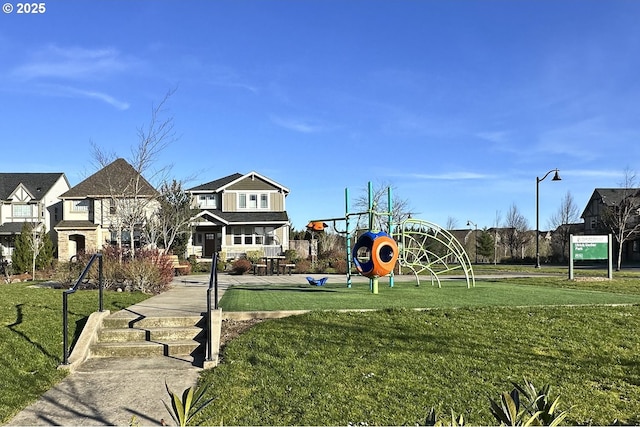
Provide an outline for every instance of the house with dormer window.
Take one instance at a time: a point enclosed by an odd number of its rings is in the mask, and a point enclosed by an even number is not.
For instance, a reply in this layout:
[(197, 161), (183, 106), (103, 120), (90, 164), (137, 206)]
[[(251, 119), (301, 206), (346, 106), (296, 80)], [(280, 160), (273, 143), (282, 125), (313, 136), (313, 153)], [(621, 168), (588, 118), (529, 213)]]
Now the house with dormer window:
[(50, 234), (51, 240), (55, 246), (57, 239), (54, 227), (62, 218), (62, 205), (58, 197), (70, 188), (69, 183), (64, 173), (0, 173), (0, 262), (4, 259), (10, 260), (14, 247), (15, 236), (20, 234), (25, 222), (29, 223), (33, 226), (40, 228)]
[(290, 223), (286, 208), (286, 198), (289, 193), (288, 188), (256, 172), (244, 174), (237, 173), (188, 189), (198, 213), (192, 220), (192, 232), (187, 248), (187, 254), (209, 259), (215, 251), (223, 253), (227, 259), (237, 258), (249, 251), (261, 251), (268, 256), (278, 255), (288, 248)]
[(105, 245), (113, 244), (127, 248), (141, 247), (143, 230), (147, 220), (157, 208), (157, 191), (124, 159), (119, 158), (59, 196), (63, 204), (63, 220), (54, 228), (58, 233), (58, 259), (66, 261), (81, 252), (93, 252), (101, 250)]
[[(640, 261), (640, 188), (595, 188), (581, 216), (584, 220), (584, 234), (588, 235), (612, 233), (610, 225), (620, 221), (620, 211), (625, 208), (629, 213), (624, 226), (625, 232), (628, 236), (622, 247), (621, 256), (622, 262), (635, 262)], [(614, 258), (618, 255), (619, 244), (614, 237)], [(606, 217), (610, 216), (609, 222)]]

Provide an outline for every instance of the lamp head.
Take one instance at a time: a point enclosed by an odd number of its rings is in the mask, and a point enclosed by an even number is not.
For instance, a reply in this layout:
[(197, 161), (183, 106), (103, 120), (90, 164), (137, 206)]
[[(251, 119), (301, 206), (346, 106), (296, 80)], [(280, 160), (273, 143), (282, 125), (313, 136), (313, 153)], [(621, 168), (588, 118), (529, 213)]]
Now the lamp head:
[(559, 175), (559, 171), (557, 168), (555, 171), (554, 178), (553, 176), (552, 181), (560, 181), (561, 179)]

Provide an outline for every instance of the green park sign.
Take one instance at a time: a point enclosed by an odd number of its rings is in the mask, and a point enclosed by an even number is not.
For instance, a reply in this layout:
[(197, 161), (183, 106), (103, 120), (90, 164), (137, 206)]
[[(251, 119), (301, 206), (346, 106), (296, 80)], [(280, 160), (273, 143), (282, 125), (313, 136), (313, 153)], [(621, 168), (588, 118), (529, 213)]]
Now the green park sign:
[(574, 277), (574, 261), (578, 260), (582, 261), (587, 260), (608, 260), (608, 278), (612, 279), (612, 272), (611, 235), (580, 235), (578, 236), (570, 235), (570, 254), (569, 277), (571, 281)]
[(599, 235), (595, 236), (572, 236), (573, 260), (597, 260), (608, 259), (608, 236), (604, 235)]

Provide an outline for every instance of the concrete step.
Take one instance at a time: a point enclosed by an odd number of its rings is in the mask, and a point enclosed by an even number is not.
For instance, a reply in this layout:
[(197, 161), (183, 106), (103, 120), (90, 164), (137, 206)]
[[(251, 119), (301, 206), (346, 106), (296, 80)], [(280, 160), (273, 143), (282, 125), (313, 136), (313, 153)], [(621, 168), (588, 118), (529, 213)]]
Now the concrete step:
[(113, 357), (123, 357), (186, 356), (204, 353), (204, 347), (201, 342), (204, 338), (203, 327), (205, 323), (203, 316), (171, 316), (167, 317), (159, 316), (137, 317), (129, 313), (118, 312), (103, 319), (102, 326), (97, 333), (97, 341), (90, 346), (90, 357), (94, 358)]
[(181, 356), (192, 355), (203, 352), (200, 342), (193, 340), (180, 340), (178, 341), (163, 342), (141, 341), (135, 341), (123, 343), (119, 342), (111, 342), (97, 343), (91, 346), (91, 357), (142, 357), (165, 356)]
[(101, 329), (98, 333), (98, 342), (102, 343), (109, 342), (146, 341), (157, 341), (192, 340), (196, 340), (204, 334), (202, 328), (194, 326), (188, 327), (175, 327), (153, 328), (144, 329), (138, 328), (128, 328), (116, 329), (112, 328), (106, 329)]
[(137, 317), (117, 315), (118, 313), (104, 318), (102, 325), (103, 329), (132, 328), (136, 328), (147, 329), (152, 328), (175, 327), (204, 326), (204, 316), (191, 316), (159, 317)]

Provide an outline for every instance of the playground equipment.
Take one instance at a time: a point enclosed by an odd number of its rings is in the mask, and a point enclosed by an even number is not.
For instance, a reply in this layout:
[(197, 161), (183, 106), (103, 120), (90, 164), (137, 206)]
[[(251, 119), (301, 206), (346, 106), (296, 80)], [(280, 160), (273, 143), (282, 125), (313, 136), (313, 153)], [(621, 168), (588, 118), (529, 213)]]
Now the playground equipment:
[[(431, 276), (432, 286), (435, 282), (441, 287), (440, 275), (460, 268), (464, 274), (468, 288), (475, 286), (475, 278), (469, 257), (460, 242), (448, 231), (431, 222), (409, 218), (395, 224), (393, 220), (392, 189), (387, 187), (387, 200), (388, 212), (378, 212), (374, 205), (372, 183), (368, 182), (368, 210), (364, 212), (350, 212), (349, 189), (345, 188), (345, 216), (341, 218), (333, 218), (310, 221), (309, 225), (322, 224), (323, 230), (331, 224), (335, 232), (345, 237), (347, 257), (347, 287), (351, 287), (352, 262), (359, 273), (370, 279), (370, 288), (373, 294), (378, 294), (378, 278), (389, 274), (389, 286), (394, 287), (394, 268), (397, 262), (401, 268), (407, 268), (413, 272), (418, 286), (420, 283), (419, 276), (426, 272)], [(352, 217), (358, 217), (368, 215), (368, 230), (351, 229)], [(364, 231), (358, 238), (352, 250), (351, 245), (351, 236)], [(373, 231), (376, 227), (383, 228), (384, 222), (381, 218), (386, 219), (387, 231)], [(344, 230), (337, 227), (337, 222), (345, 222)]]
[(360, 236), (353, 249), (353, 261), (359, 273), (366, 277), (372, 279), (386, 275), (392, 272), (398, 259), (398, 247), (396, 243), (387, 233), (383, 232), (375, 233), (371, 232), (367, 232)]
[(441, 288), (440, 275), (459, 269), (464, 273), (468, 288), (475, 285), (475, 278), (470, 260), (463, 246), (451, 233), (437, 225), (427, 221), (410, 218), (402, 221), (394, 237), (398, 240), (400, 246), (399, 261), (401, 268), (407, 268), (412, 271), (415, 276), (417, 284), (419, 285), (419, 276), (426, 272), (430, 274), (433, 286), (435, 280)]
[(306, 279), (309, 283), (311, 285), (319, 286), (323, 286), (326, 282), (328, 279), (328, 277), (324, 277), (319, 279), (315, 279), (312, 277), (306, 277)]

